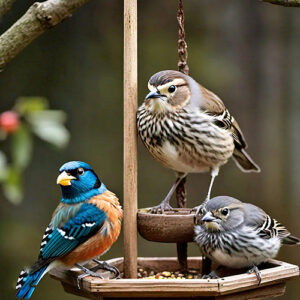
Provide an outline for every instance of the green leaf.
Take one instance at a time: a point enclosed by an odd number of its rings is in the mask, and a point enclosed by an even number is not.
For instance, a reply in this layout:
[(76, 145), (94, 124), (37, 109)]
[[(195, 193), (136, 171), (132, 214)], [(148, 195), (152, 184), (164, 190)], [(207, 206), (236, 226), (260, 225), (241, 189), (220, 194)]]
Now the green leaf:
[(17, 131), (12, 135), (12, 142), (11, 146), (13, 165), (21, 170), (25, 169), (28, 165), (30, 161), (32, 154), (33, 143), (32, 142), (32, 138), (31, 134), (26, 126), (22, 125), (21, 125)]
[(0, 181), (2, 181), (6, 179), (7, 177), (7, 159), (5, 155), (1, 150), (0, 152)]
[(34, 112), (29, 114), (26, 119), (30, 124), (34, 133), (40, 138), (54, 145), (59, 148), (65, 147), (68, 143), (70, 138), (70, 134), (63, 124), (66, 120), (66, 115), (63, 111), (49, 110)]
[(48, 101), (46, 98), (42, 97), (21, 97), (16, 100), (15, 110), (21, 115), (25, 115), (32, 112), (41, 111), (47, 109), (48, 109)]
[(3, 189), (5, 197), (12, 203), (15, 204), (19, 204), (21, 201), (23, 197), (23, 188), (21, 182), (21, 180), (20, 171), (14, 168), (10, 168), (9, 170), (8, 168), (8, 175), (6, 179), (3, 183)]

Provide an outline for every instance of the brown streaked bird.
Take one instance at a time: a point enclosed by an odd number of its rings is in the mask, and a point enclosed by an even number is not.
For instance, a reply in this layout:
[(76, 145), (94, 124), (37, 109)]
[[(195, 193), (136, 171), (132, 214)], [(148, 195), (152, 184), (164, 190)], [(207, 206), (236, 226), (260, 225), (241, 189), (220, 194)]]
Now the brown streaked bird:
[(159, 205), (152, 208), (153, 212), (168, 210), (172, 209), (169, 202), (177, 186), (188, 173), (197, 173), (210, 172), (211, 179), (206, 199), (203, 204), (197, 207), (197, 213), (210, 198), (213, 182), (219, 172), (219, 168), (223, 165), (232, 157), (238, 167), (244, 172), (260, 172), (260, 168), (245, 151), (247, 145), (242, 132), (234, 118), (229, 113), (221, 99), (213, 93), (202, 86), (189, 76), (177, 71), (165, 70), (152, 75), (148, 83), (149, 92), (144, 102), (139, 108), (137, 114), (137, 129), (142, 141), (153, 157), (166, 167), (175, 171), (177, 179), (165, 198)]

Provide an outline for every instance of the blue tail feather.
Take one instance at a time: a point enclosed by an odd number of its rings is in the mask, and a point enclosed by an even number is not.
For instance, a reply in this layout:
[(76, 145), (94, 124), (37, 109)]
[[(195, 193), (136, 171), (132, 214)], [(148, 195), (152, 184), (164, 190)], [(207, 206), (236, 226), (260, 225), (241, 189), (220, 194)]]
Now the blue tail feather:
[(48, 266), (47, 264), (40, 269), (33, 273), (28, 272), (24, 270), (20, 273), (17, 284), (16, 288), (17, 290), (16, 297), (20, 299), (30, 299), (36, 287), (47, 268)]

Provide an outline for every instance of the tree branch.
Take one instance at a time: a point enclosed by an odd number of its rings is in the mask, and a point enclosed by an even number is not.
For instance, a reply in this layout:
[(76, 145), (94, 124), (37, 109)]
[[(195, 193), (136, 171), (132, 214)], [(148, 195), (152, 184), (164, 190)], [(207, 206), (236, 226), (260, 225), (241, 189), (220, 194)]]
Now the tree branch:
[(15, 0), (0, 0), (0, 18), (10, 9), (12, 5)]
[(5, 65), (36, 38), (47, 30), (51, 28), (67, 18), (78, 8), (90, 0), (49, 0), (41, 3), (37, 2), (32, 5), (28, 10), (15, 24), (0, 36), (0, 69), (3, 69)]
[(278, 5), (289, 7), (300, 7), (300, 0), (263, 0), (261, 1), (266, 2)]

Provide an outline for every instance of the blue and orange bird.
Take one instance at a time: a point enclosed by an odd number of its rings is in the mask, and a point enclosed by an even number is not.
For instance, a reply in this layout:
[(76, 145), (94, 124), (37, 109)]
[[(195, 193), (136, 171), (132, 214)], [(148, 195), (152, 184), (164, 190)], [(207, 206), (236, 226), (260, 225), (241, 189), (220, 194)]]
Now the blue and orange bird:
[[(91, 167), (86, 163), (78, 161), (72, 161), (65, 164), (60, 168), (57, 183), (61, 186), (62, 195), (61, 202), (56, 209), (50, 223), (45, 232), (41, 243), (39, 256), (36, 262), (27, 270), (21, 271), (16, 286), (17, 294), (17, 298), (30, 299), (31, 296), (42, 277), (53, 268), (62, 265), (69, 267), (76, 266), (84, 272), (79, 278), (89, 275), (102, 278), (100, 274), (95, 272), (99, 269), (104, 269), (112, 271), (118, 278), (120, 274), (118, 269), (95, 259), (109, 250), (112, 245), (117, 239), (121, 231), (122, 210), (117, 197), (105, 187)], [(79, 264), (92, 259), (98, 264), (90, 270)]]

